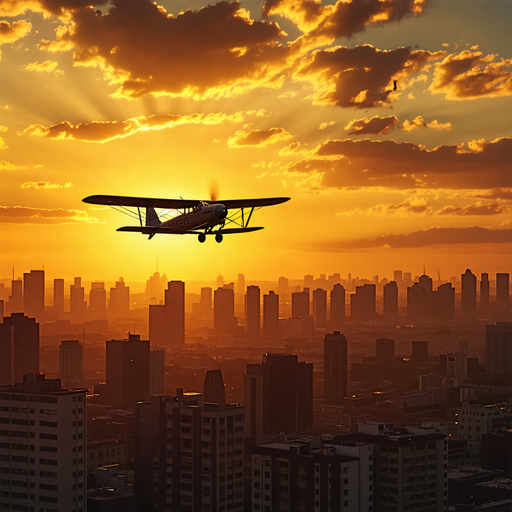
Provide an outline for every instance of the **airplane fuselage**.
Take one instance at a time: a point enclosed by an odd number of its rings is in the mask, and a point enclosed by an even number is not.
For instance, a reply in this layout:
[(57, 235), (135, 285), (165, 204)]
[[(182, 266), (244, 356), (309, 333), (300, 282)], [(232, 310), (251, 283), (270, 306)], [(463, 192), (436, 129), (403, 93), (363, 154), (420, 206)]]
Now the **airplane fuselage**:
[(217, 225), (223, 222), (227, 214), (227, 210), (224, 205), (220, 204), (206, 205), (208, 204), (204, 203), (194, 211), (177, 216), (161, 223), (159, 227), (166, 228), (170, 228), (177, 233), (184, 233), (198, 229), (207, 229)]

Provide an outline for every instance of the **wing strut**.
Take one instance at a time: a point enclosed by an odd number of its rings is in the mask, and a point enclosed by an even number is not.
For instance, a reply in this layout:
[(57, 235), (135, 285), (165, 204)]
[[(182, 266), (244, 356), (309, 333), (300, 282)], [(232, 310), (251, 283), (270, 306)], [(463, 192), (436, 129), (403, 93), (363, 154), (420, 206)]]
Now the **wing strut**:
[(247, 219), (246, 223), (244, 227), (247, 227), (249, 223), (251, 217), (254, 210), (254, 207), (252, 207), (250, 211), (249, 216)]
[(140, 211), (140, 207), (137, 207), (138, 214), (139, 216), (140, 223), (141, 227), (143, 225)]

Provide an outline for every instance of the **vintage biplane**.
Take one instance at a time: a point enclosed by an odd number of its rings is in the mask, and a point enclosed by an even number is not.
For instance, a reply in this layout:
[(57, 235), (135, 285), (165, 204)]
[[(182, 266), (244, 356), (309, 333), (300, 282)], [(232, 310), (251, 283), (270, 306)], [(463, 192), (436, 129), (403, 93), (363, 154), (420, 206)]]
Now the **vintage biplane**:
[[(201, 243), (206, 240), (206, 235), (215, 235), (215, 240), (221, 243), (225, 234), (246, 233), (263, 229), (263, 227), (249, 227), (249, 222), (254, 211), (263, 207), (280, 204), (291, 199), (286, 197), (251, 199), (219, 200), (167, 199), (104, 195), (93, 195), (82, 199), (85, 203), (110, 206), (139, 220), (140, 225), (119, 227), (116, 231), (138, 232), (149, 235), (149, 240), (156, 234), (196, 234)], [(158, 215), (155, 208), (164, 209)], [(174, 211), (178, 214), (173, 216)]]

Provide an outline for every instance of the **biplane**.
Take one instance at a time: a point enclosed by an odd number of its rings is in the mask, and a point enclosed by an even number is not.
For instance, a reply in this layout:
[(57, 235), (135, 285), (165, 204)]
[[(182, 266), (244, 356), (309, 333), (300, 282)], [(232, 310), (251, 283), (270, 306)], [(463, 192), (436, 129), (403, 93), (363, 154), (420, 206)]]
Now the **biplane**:
[[(252, 232), (263, 229), (263, 227), (254, 227), (249, 225), (253, 212), (263, 207), (284, 203), (290, 199), (286, 197), (251, 199), (241, 199), (218, 201), (197, 200), (189, 199), (167, 199), (104, 195), (93, 195), (82, 199), (85, 203), (110, 206), (139, 220), (140, 225), (119, 227), (116, 231), (137, 232), (148, 235), (150, 239), (157, 234), (196, 234), (200, 243), (204, 243), (207, 235), (214, 235), (217, 242), (222, 242), (223, 235)], [(164, 209), (159, 215), (155, 208)], [(177, 215), (171, 216), (174, 211)]]

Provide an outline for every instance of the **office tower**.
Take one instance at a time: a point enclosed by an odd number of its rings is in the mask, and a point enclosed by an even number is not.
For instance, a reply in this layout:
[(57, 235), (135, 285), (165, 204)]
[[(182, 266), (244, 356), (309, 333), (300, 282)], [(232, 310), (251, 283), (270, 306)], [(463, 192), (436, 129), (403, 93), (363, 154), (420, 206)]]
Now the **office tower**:
[(333, 287), (330, 293), (330, 329), (334, 331), (340, 331), (345, 323), (345, 291), (344, 287), (340, 283), (336, 283)]
[(490, 291), (490, 284), (487, 273), (481, 273), (480, 290), (480, 310), (485, 310), (489, 307)]
[(8, 305), (6, 313), (9, 314), (15, 313), (19, 313), (23, 312), (23, 282), (21, 279), (11, 280), (11, 295), (9, 296)]
[(168, 314), (166, 306), (162, 304), (157, 305), (149, 305), (149, 337), (153, 346), (169, 346), (169, 337)]
[(412, 321), (420, 321), (424, 320), (424, 316), (426, 295), (425, 289), (418, 283), (414, 283), (413, 286), (407, 288), (407, 317)]
[(22, 313), (14, 313), (9, 317), (5, 317), (3, 322), (0, 326), (0, 385), (5, 386), (12, 385), (23, 381), (23, 375), (26, 373), (39, 373), (39, 325), (34, 318), (29, 318)]
[(53, 304), (53, 309), (54, 313), (58, 315), (64, 312), (64, 279), (54, 279), (54, 288), (53, 297), (54, 301)]
[(202, 318), (208, 318), (211, 314), (213, 308), (212, 295), (212, 288), (208, 287), (201, 288), (200, 301), (199, 311)]
[(273, 291), (269, 291), (269, 294), (265, 294), (263, 297), (263, 331), (265, 336), (270, 336), (275, 337), (279, 336), (279, 296)]
[(245, 278), (244, 274), (238, 274), (237, 287), (236, 292), (240, 295), (244, 295), (246, 291)]
[(80, 388), (84, 387), (83, 379), (84, 375), (83, 368), (83, 345), (77, 340), (63, 340), (59, 348), (59, 374), (62, 387)]
[(149, 395), (165, 395), (165, 379), (166, 375), (165, 360), (165, 350), (150, 350), (149, 357)]
[(297, 318), (307, 318), (309, 315), (309, 289), (301, 292), (296, 292), (292, 293), (292, 317)]
[(393, 280), (399, 285), (402, 283), (403, 279), (403, 275), (402, 270), (395, 270)]
[(500, 322), (493, 325), (486, 325), (485, 358), (486, 372), (490, 374), (512, 375), (512, 322)]
[(378, 338), (375, 345), (376, 351), (376, 359), (380, 362), (388, 360), (393, 360), (395, 357), (395, 346), (394, 339), (382, 338)]
[(459, 340), (459, 353), (460, 353), (468, 355), (469, 351), (469, 343), (467, 339), (463, 339)]
[(428, 321), (432, 320), (433, 312), (433, 283), (432, 278), (424, 274), (419, 277), (418, 283), (424, 288), (425, 292), (425, 301), (423, 315), (423, 319)]
[(2, 427), (0, 431), (0, 510), (75, 512), (84, 512), (86, 508), (86, 459), (87, 451), (85, 402), (86, 390), (61, 389), (60, 379), (45, 379), (44, 374), (25, 374), (23, 382), (12, 387), (0, 388), (0, 419)]
[(237, 319), (234, 313), (234, 293), (232, 289), (226, 288), (219, 288), (214, 291), (214, 329), (218, 334), (231, 335), (235, 335), (237, 328)]
[(351, 295), (351, 320), (354, 321), (365, 322), (374, 320), (376, 309), (376, 284), (366, 284), (360, 286), (356, 286), (356, 290), (355, 294)]
[(170, 281), (168, 284), (168, 288), (165, 292), (165, 304), (168, 318), (169, 338), (168, 337), (170, 345), (181, 345), (185, 343), (185, 283), (182, 281)]
[(410, 272), (404, 272), (403, 275), (403, 281), (405, 286), (409, 286), (412, 282), (412, 276)]
[(396, 281), (392, 281), (383, 286), (383, 316), (385, 320), (393, 321), (397, 319), (398, 315), (398, 285)]
[(374, 473), (372, 469), (375, 463), (371, 445), (363, 442), (356, 443), (350, 441), (345, 444), (338, 443), (336, 438), (327, 440), (309, 435), (279, 442), (266, 442), (250, 447), (252, 463), (251, 467), (252, 481), (250, 500), (246, 510), (257, 511), (269, 511), (273, 510), (281, 512), (315, 511), (336, 512), (344, 511), (357, 512), (367, 512), (373, 510), (374, 493), (378, 491), (373, 485)]
[(219, 272), (219, 274), (216, 279), (216, 284), (217, 288), (221, 288), (224, 287), (225, 281), (224, 283), (224, 278)]
[(176, 396), (151, 396), (151, 402), (137, 404), (135, 426), (135, 491), (139, 509), (149, 512), (166, 510), (195, 511), (226, 511), (243, 512), (244, 460), (244, 408), (236, 404), (204, 403), (202, 393), (184, 393), (179, 389)]
[(81, 285), (81, 277), (74, 277), (74, 284), (70, 286), (70, 310), (71, 320), (75, 322), (81, 323), (85, 321), (86, 311), (87, 308), (85, 300), (85, 289)]
[(260, 336), (260, 287), (252, 285), (247, 287), (246, 304), (246, 334), (249, 339), (258, 339)]
[(319, 288), (313, 291), (313, 313), (314, 323), (316, 328), (325, 329), (327, 326), (327, 291)]
[(496, 300), (499, 302), (509, 302), (509, 273), (496, 273)]
[(28, 316), (35, 317), (44, 312), (45, 306), (45, 293), (44, 270), (31, 270), (30, 273), (24, 273), (23, 278), (23, 312)]
[(123, 277), (120, 277), (114, 288), (110, 287), (109, 314), (109, 318), (112, 320), (129, 318), (130, 310), (130, 288), (126, 286)]
[(460, 379), (464, 379), (467, 375), (467, 355), (460, 353), (450, 353), (446, 354), (439, 354), (439, 375)]
[(246, 417), (246, 435), (267, 434), (274, 432), (282, 432), (289, 433), (302, 431), (312, 426), (313, 416), (312, 382), (313, 372), (313, 367), (312, 363), (298, 362), (297, 355), (281, 354), (264, 354), (262, 364), (248, 364), (244, 384), (245, 407)]
[(466, 316), (470, 315), (474, 315), (476, 312), (476, 277), (468, 268), (465, 273), (461, 275), (461, 313)]
[(303, 288), (313, 289), (314, 283), (314, 276), (312, 275), (305, 275), (304, 277), (303, 284)]
[(115, 408), (135, 408), (135, 402), (149, 400), (149, 368), (150, 346), (149, 340), (140, 340), (140, 336), (129, 334), (129, 338), (122, 340), (106, 340), (106, 383), (108, 403)]
[(424, 362), (428, 360), (428, 341), (412, 341), (412, 363), (419, 363)]
[(285, 277), (281, 276), (278, 280), (278, 291), (279, 295), (283, 295), (288, 291), (289, 287), (289, 280)]
[(345, 397), (347, 396), (348, 382), (348, 372), (347, 368), (348, 362), (348, 357), (347, 340), (338, 330), (331, 334), (326, 334), (324, 340), (324, 401), (331, 404), (342, 405)]
[(159, 272), (155, 272), (146, 282), (146, 286), (145, 291), (146, 299), (149, 304), (154, 304), (158, 305), (162, 303), (163, 299), (163, 291), (167, 281), (167, 279), (163, 280), (160, 275)]
[(204, 386), (204, 403), (214, 403), (220, 406), (225, 406), (226, 402), (225, 397), (225, 386), (223, 380), (222, 374), (220, 369), (213, 370), (207, 370), (205, 375)]
[(433, 303), (433, 317), (434, 321), (445, 320), (449, 321), (455, 319), (455, 289), (450, 282), (438, 286), (437, 292), (433, 292), (434, 296)]
[(89, 303), (88, 320), (105, 320), (107, 317), (107, 300), (105, 287), (104, 282), (92, 282), (89, 297)]

